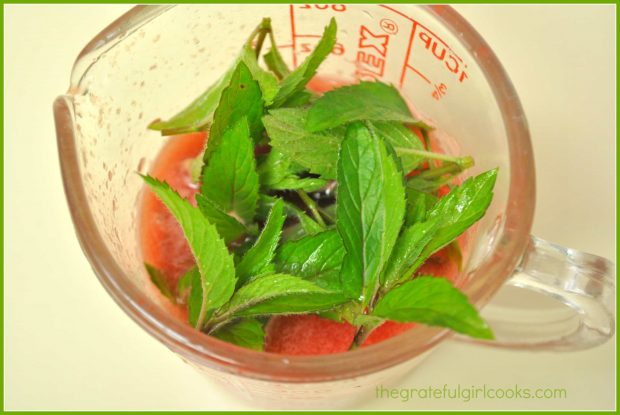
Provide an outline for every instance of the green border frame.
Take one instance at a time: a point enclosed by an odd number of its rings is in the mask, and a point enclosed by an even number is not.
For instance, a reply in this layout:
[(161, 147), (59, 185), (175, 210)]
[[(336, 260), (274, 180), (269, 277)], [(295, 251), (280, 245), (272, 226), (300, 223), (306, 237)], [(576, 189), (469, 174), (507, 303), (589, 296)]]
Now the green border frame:
[[(119, 0), (95, 1), (91, 0), (83, 1), (72, 0), (59, 2), (37, 1), (21, 1), (9, 0), (3, 2), (3, 6), (0, 12), (2, 31), (0, 35), (2, 42), (2, 55), (0, 59), (2, 63), (2, 79), (0, 89), (4, 98), (4, 4), (170, 4), (179, 4), (202, 3), (198, 1), (181, 1), (173, 2), (157, 0), (132, 2)], [(618, 4), (618, 0), (599, 0), (595, 2), (546, 0), (542, 2), (533, 0), (505, 1), (487, 1), (472, 0), (468, 1), (434, 1), (433, 4), (455, 4), (459, 3), (472, 4), (585, 4), (589, 5), (598, 4)], [(0, 166), (0, 178), (2, 178), (2, 194), (0, 198), (0, 209), (2, 216), (0, 227), (4, 237), (4, 111), (0, 123), (2, 130), (2, 142)], [(362, 413), (370, 411), (343, 410), (339, 411), (259, 411), (258, 412), (285, 414), (305, 413), (310, 414), (321, 414), (337, 412)], [(453, 411), (426, 411), (400, 410), (398, 411), (372, 411), (373, 413), (388, 414), (395, 412), (441, 414), (464, 412), (472, 412), (471, 410)], [(0, 392), (0, 401), (2, 413), (20, 413), (24, 414), (45, 412), (70, 413), (69, 411), (5, 411), (4, 392), (4, 386)], [(174, 414), (180, 411), (87, 411), (94, 413), (117, 413), (148, 414), (153, 413)], [(182, 413), (246, 414), (254, 411), (186, 411)], [(2, 355), (0, 362), (4, 381), (4, 360), (5, 356), (4, 343), (4, 318), (0, 325), (0, 332), (2, 336)], [(299, 1), (254, 1), (240, 0), (233, 3), (257, 3), (262, 4), (269, 3), (273, 4), (282, 3), (304, 3)], [(616, 107), (618, 93), (620, 89), (618, 82), (618, 53), (617, 40), (618, 26), (616, 21), (616, 74)], [(533, 413), (544, 413), (540, 411), (516, 411), (473, 411), (492, 414)], [(620, 246), (618, 242), (619, 227), (616, 220), (616, 258), (620, 256)], [(0, 288), (2, 307), (0, 314), (4, 317), (4, 282)], [(392, 0), (383, 3), (428, 3), (418, 1)], [(343, 1), (340, 3), (376, 3), (378, 1), (358, 0), (356, 1)], [(2, 277), (4, 277), (4, 248), (0, 256), (2, 266)], [(594, 411), (573, 411), (572, 413), (581, 414), (594, 413)], [(618, 193), (618, 172), (616, 164), (616, 196)], [(616, 163), (620, 154), (620, 148), (616, 144)], [(618, 392), (618, 374), (616, 370), (616, 392)], [(614, 411), (596, 411), (597, 413), (618, 413)], [(619, 141), (616, 124), (616, 143)], [(618, 344), (616, 340), (616, 356), (618, 351)], [(222, 3), (213, 1), (203, 3)], [(618, 216), (618, 205), (615, 210)], [(316, 2), (329, 4), (332, 2)], [(616, 295), (618, 292), (618, 286), (616, 286)], [(2, 105), (4, 109), (4, 99)], [(545, 413), (554, 411), (545, 411)]]

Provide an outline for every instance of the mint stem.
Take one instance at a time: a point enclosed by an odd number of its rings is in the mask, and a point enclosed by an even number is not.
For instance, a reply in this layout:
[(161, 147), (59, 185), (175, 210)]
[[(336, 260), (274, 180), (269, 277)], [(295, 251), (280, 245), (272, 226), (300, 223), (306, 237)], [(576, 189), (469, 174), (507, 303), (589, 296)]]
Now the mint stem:
[(473, 159), (469, 156), (463, 157), (456, 157), (441, 153), (437, 153), (429, 151), (408, 148), (398, 147), (393, 148), (397, 153), (406, 154), (411, 154), (420, 156), (430, 160), (437, 160), (454, 163), (460, 165), (469, 165), (473, 163)]
[(452, 163), (444, 165), (440, 167), (435, 168), (427, 170), (415, 176), (416, 178), (427, 179), (434, 179), (443, 175), (448, 174), (457, 174), (474, 165), (474, 162), (472, 158), (468, 156), (461, 158), (461, 163)]
[(297, 190), (297, 193), (304, 203), (307, 205), (316, 221), (323, 227), (327, 226), (326, 225), (320, 213), (314, 200), (311, 199), (305, 191), (301, 190)]

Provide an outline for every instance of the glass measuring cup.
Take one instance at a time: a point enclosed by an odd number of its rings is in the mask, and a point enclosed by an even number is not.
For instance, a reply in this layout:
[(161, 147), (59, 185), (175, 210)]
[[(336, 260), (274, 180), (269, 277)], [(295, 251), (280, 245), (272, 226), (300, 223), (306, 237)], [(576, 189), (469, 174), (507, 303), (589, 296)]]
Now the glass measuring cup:
[[(322, 398), (332, 400), (359, 390), (358, 385), (372, 386), (406, 371), (448, 334), (436, 329), (420, 329), (371, 348), (342, 355), (313, 358), (287, 358), (241, 350), (201, 335), (171, 319), (154, 298), (142, 270), (135, 228), (136, 205), (142, 184), (134, 173), (143, 159), (147, 168), (164, 140), (144, 128), (155, 117), (171, 115), (215, 80), (230, 63), (247, 33), (263, 14), (272, 17), (290, 64), (302, 61), (330, 16), (336, 16), (340, 26), (339, 46), (321, 74), (346, 79), (377, 77), (400, 86), (404, 94), (442, 130), (457, 138), (461, 153), (473, 154), (478, 164), (476, 172), (500, 165), (501, 172), (495, 202), (474, 236), (473, 250), (462, 275), (468, 295), (481, 307), (518, 266), (528, 273), (515, 276), (512, 282), (548, 292), (580, 309), (583, 316), (576, 327), (560, 327), (553, 321), (533, 327), (511, 321), (495, 321), (494, 327), (501, 340), (494, 344), (543, 348), (566, 348), (591, 346), (611, 335), (612, 288), (604, 277), (611, 271), (606, 261), (574, 254), (566, 262), (562, 250), (552, 251), (528, 241), (533, 207), (533, 169), (526, 125), (513, 89), (490, 51), (471, 29), (448, 8), (415, 8), (408, 6), (275, 6), (253, 6), (152, 8), (138, 8), (96, 39), (75, 64), (70, 93), (57, 102), (56, 110), (63, 173), (71, 209), (84, 248), (104, 285), (131, 317), (192, 364), (259, 399), (273, 397), (284, 400)], [(532, 336), (536, 329), (561, 331), (556, 338), (541, 340)], [(217, 33), (219, 27), (230, 28)]]

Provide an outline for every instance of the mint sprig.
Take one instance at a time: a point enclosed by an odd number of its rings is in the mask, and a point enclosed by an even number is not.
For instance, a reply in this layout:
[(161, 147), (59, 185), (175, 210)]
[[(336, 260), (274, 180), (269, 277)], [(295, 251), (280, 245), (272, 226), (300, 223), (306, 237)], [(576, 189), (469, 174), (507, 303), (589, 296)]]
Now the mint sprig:
[[(201, 195), (229, 215), (239, 219), (244, 225), (252, 222), (257, 208), (259, 189), (259, 178), (256, 168), (253, 142), (251, 137), (247, 119), (244, 115), (222, 134), (221, 142), (215, 147), (208, 163), (203, 169), (202, 176)], [(204, 210), (205, 206), (204, 200), (202, 204)]]
[[(151, 280), (167, 298), (179, 305), (187, 305), (190, 325), (219, 339), (254, 350), (263, 350), (265, 339), (263, 325), (270, 316), (309, 313), (352, 324), (358, 328), (352, 348), (362, 345), (367, 336), (385, 321), (413, 322), (444, 327), (475, 337), (489, 339), (493, 335), (465, 295), (443, 278), (416, 276), (417, 269), (436, 251), (449, 246), (449, 257), (461, 266), (461, 251), (456, 238), (483, 216), (492, 200), (497, 170), (488, 171), (457, 185), (456, 177), (473, 165), (473, 159), (430, 151), (431, 127), (413, 117), (408, 105), (395, 87), (377, 81), (339, 87), (319, 97), (306, 87), (336, 43), (336, 22), (332, 19), (312, 52), (299, 67), (291, 70), (277, 47), (270, 19), (264, 18), (251, 34), (231, 69), (199, 99), (169, 121), (153, 123), (149, 128), (160, 130), (163, 135), (208, 129), (208, 140), (204, 153), (192, 165), (200, 185), (195, 208), (164, 183), (144, 175), (145, 184), (160, 198), (180, 224), (197, 263), (180, 278), (177, 287), (170, 287), (165, 273), (147, 265)], [(266, 54), (260, 54), (266, 41), (272, 46)]]
[(200, 277), (199, 286), (201, 290), (199, 310), (196, 315), (195, 327), (202, 328), (207, 312), (225, 304), (234, 292), (235, 282), (234, 263), (223, 240), (218, 234), (216, 229), (202, 214), (198, 209), (193, 207), (187, 200), (180, 197), (167, 183), (159, 181), (149, 176), (142, 176), (150, 188), (166, 206), (177, 220), (182, 228), (196, 262)]

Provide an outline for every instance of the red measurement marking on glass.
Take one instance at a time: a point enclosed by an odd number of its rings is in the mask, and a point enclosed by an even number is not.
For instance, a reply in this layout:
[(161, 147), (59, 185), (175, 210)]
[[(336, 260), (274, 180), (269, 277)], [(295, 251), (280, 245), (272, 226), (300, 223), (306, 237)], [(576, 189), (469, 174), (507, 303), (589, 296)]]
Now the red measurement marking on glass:
[(366, 25), (361, 25), (360, 28), (358, 43), (358, 49), (356, 57), (356, 75), (361, 79), (375, 79), (384, 75), (386, 63), (386, 57), (390, 38), (388, 34), (380, 33), (373, 33)]
[(400, 79), (399, 86), (402, 88), (403, 85), (410, 54), (417, 26), (417, 22), (413, 21), (413, 24), (406, 53), (404, 61)]
[(462, 62), (462, 60), (450, 47), (450, 46), (427, 27), (412, 18), (401, 12), (393, 8), (386, 5), (378, 5), (381, 7), (391, 11), (409, 20), (418, 25), (440, 42), (447, 48), (451, 51), (454, 56)]
[(294, 4), (291, 4), (289, 9), (290, 11), (291, 32), (292, 44), (292, 55), (293, 67), (297, 67), (296, 45), (296, 37), (297, 37), (295, 29)]
[[(380, 6), (412, 22), (412, 28), (400, 78), (400, 87), (403, 86), (407, 70), (410, 69), (430, 84), (428, 77), (424, 76), (420, 71), (412, 67), (410, 60), (413, 58), (411, 56), (414, 39), (418, 38), (422, 43), (424, 49), (430, 52), (434, 58), (441, 62), (449, 72), (455, 75), (460, 83), (469, 77), (466, 72), (467, 66), (463, 61), (446, 43), (427, 27), (394, 8), (384, 5)], [(436, 91), (437, 99), (445, 94), (445, 88), (440, 93)], [(438, 48), (439, 44), (443, 45)], [(416, 31), (418, 34), (416, 38)]]
[(310, 9), (325, 10), (330, 9), (336, 12), (342, 12), (346, 10), (346, 5), (342, 4), (302, 4), (299, 9)]
[[(408, 65), (405, 67), (410, 69), (419, 76), (425, 81), (430, 84), (431, 82), (425, 75), (415, 68), (412, 66)], [(402, 79), (401, 81), (401, 87), (402, 85)]]

